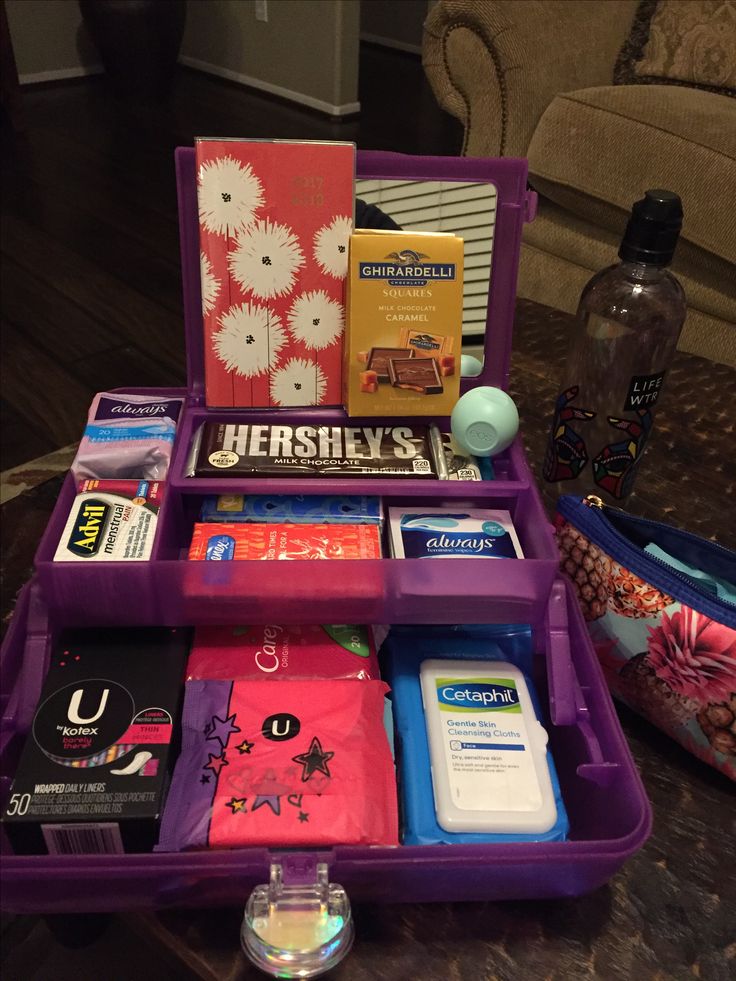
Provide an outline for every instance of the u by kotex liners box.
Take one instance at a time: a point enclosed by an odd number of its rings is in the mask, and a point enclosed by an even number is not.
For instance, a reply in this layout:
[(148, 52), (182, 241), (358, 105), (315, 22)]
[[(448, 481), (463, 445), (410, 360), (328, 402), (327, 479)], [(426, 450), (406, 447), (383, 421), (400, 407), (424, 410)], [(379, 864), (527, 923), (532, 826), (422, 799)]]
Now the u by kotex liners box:
[(433, 509), (418, 507), (389, 507), (389, 522), (391, 551), (394, 558), (457, 558), (469, 556), (494, 559), (523, 558), (523, 553), (509, 512), (504, 510), (458, 509), (451, 507), (443, 509)]
[(370, 680), (380, 678), (373, 633), (370, 627), (358, 625), (292, 625), (261, 624), (245, 626), (200, 626), (195, 629), (193, 644), (187, 667), (187, 679), (313, 679), (322, 678)]
[(201, 523), (195, 525), (188, 557), (192, 560), (218, 561), (259, 559), (267, 560), (350, 559), (373, 559), (381, 557), (380, 528), (376, 525), (337, 525), (327, 524), (305, 525), (281, 524), (249, 524)]
[(173, 748), (178, 745), (178, 721), (190, 632), (184, 628), (73, 629), (62, 633), (54, 647), (48, 671), (2, 819), (16, 851), (26, 853), (46, 852), (57, 855), (151, 850), (155, 842)]
[(132, 480), (81, 480), (78, 486), (78, 493), (73, 501), (69, 516), (54, 556), (54, 561), (93, 562), (120, 561), (142, 561), (150, 558), (157, 529), (158, 515), (164, 497), (165, 485), (162, 481)]
[(200, 520), (206, 522), (216, 521), (254, 523), (274, 523), (313, 524), (317, 523), (342, 524), (381, 524), (383, 520), (381, 501), (379, 497), (323, 495), (251, 495), (234, 494), (206, 497), (201, 505)]

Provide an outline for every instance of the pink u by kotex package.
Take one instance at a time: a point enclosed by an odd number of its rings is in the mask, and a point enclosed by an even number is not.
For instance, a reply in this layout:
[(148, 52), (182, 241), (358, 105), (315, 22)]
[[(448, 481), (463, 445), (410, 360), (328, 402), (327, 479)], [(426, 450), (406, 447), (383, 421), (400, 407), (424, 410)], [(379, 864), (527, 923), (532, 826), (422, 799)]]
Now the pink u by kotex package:
[(162, 480), (166, 478), (173, 447), (178, 418), (184, 399), (111, 392), (103, 392), (96, 395), (89, 409), (87, 424), (71, 469), (76, 479), (133, 479)]
[(176, 851), (195, 848), (232, 848), (254, 846), (306, 847), (342, 844), (398, 844), (397, 795), (394, 768), (383, 720), (386, 684), (379, 681), (330, 680), (294, 681), (207, 681), (186, 682), (181, 747), (164, 813), (157, 851)]
[(187, 679), (272, 679), (346, 679), (367, 680), (380, 678), (373, 633), (369, 627), (356, 625), (261, 625), (247, 626), (197, 626), (187, 669)]

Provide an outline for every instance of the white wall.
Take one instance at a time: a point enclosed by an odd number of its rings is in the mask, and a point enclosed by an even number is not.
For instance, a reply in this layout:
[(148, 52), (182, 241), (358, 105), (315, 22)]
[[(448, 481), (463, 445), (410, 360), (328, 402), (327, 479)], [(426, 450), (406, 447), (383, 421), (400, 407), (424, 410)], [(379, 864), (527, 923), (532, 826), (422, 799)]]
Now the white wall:
[(73, 77), (101, 71), (99, 57), (83, 23), (78, 3), (74, 0), (6, 0), (5, 5), (20, 83), (28, 83)]
[[(267, 0), (268, 22), (257, 21), (255, 0), (188, 0), (186, 26), (180, 56), (181, 63), (290, 99), (337, 117), (358, 111), (358, 72), (360, 0)], [(20, 81), (25, 83), (72, 77), (102, 70), (99, 57), (84, 25), (77, 0), (6, 0), (8, 20)]]
[(361, 39), (413, 53), (421, 53), (422, 35), (423, 24), (429, 10), (436, 0), (382, 0), (361, 0), (360, 29)]
[(182, 63), (285, 97), (332, 115), (344, 115), (358, 110), (359, 0), (267, 0), (268, 22), (256, 20), (256, 0), (189, 0), (185, 33), (180, 58)]

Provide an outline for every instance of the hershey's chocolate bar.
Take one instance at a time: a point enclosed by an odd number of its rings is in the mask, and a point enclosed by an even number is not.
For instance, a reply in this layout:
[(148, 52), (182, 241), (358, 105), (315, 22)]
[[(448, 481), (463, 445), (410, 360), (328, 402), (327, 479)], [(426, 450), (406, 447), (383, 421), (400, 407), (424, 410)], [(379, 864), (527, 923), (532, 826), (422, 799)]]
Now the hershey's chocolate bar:
[(444, 456), (438, 468), (428, 425), (377, 426), (373, 427), (248, 424), (205, 422), (198, 435), (199, 444), (190, 476), (208, 477), (277, 476), (291, 477), (320, 476), (389, 476), (443, 479), (447, 476)]
[(443, 385), (437, 366), (437, 362), (432, 358), (404, 358), (388, 360), (388, 367), (389, 379), (393, 387), (411, 390), (427, 395), (439, 394), (443, 393)]
[(389, 366), (392, 359), (397, 358), (405, 359), (414, 358), (414, 351), (407, 348), (390, 348), (374, 347), (369, 352), (366, 367), (376, 372), (379, 381), (386, 382), (390, 380), (389, 371)]

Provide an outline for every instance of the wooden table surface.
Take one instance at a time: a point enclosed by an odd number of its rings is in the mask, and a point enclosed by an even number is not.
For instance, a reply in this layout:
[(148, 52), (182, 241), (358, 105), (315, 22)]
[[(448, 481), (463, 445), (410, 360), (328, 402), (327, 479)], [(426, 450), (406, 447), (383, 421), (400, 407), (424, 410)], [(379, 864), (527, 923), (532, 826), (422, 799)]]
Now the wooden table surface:
[[(543, 901), (391, 906), (391, 880), (385, 881), (385, 905), (355, 905), (357, 940), (351, 956), (328, 976), (334, 981), (414, 981), (487, 981), (491, 979), (694, 978), (722, 981), (736, 977), (736, 809), (732, 783), (693, 758), (651, 726), (619, 706), (620, 719), (653, 806), (655, 827), (649, 841), (606, 886), (583, 898)], [(732, 547), (736, 544), (736, 446), (732, 415), (736, 400), (736, 370), (678, 353), (669, 375), (636, 489), (626, 507), (634, 513), (670, 522)], [(32, 917), (12, 924), (18, 947), (5, 960), (7, 978), (97, 978), (96, 965), (106, 965), (108, 977), (141, 981), (151, 978), (254, 979), (263, 976), (242, 959), (238, 938), (242, 908), (118, 915), (105, 935), (83, 951), (64, 951)], [(529, 457), (538, 474), (570, 320), (569, 316), (519, 300), (510, 390), (519, 406)], [(56, 477), (3, 506), (5, 533), (3, 614), (7, 613), (12, 596), (29, 574), (32, 551), (59, 490)], [(45, 943), (53, 969), (29, 974), (18, 968), (31, 945), (38, 951)], [(546, 505), (555, 503), (543, 488)]]

